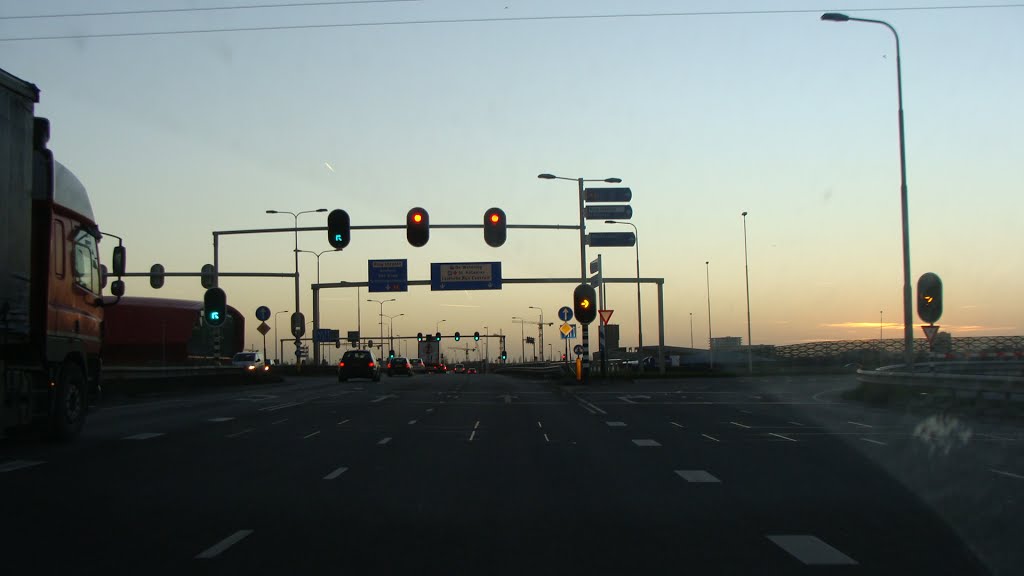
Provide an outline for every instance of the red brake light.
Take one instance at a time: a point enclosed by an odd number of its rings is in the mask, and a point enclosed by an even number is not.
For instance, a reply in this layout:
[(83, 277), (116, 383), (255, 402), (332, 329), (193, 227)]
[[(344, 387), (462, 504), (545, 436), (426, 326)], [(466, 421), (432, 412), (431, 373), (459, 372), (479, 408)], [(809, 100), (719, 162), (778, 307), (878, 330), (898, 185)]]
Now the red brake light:
[(344, 367), (345, 365), (344, 361), (339, 361), (339, 367)]
[(368, 367), (374, 367), (375, 363), (371, 361), (371, 362), (368, 363)]

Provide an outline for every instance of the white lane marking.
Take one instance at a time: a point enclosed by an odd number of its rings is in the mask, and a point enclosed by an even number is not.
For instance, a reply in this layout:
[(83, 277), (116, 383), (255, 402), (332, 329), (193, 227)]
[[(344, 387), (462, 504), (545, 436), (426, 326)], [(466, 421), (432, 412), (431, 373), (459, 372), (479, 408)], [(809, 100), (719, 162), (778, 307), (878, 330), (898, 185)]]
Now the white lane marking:
[(434, 408), (429, 408), (425, 411), (428, 413), (433, 412), (434, 410)]
[(583, 406), (603, 415), (607, 414), (606, 412), (590, 402), (582, 398), (577, 395), (574, 395), (575, 399), (577, 399), (579, 403)]
[(786, 423), (791, 424), (798, 426), (804, 426), (801, 423), (793, 421), (789, 421)]
[(851, 424), (859, 426), (868, 428), (872, 428), (873, 426), (871, 425), (853, 421), (848, 421), (849, 424)]
[(264, 411), (271, 412), (291, 407), (297, 406), (301, 404), (300, 402), (296, 402), (292, 403), (288, 403), (266, 407), (259, 409), (259, 411)]
[(323, 480), (334, 480), (349, 469), (346, 467), (340, 467), (323, 477)]
[(214, 417), (216, 418), (211, 418), (207, 421), (212, 422), (225, 422), (230, 421), (236, 419), (233, 417)]
[(735, 425), (735, 426), (747, 429), (751, 428), (750, 426), (742, 424), (737, 422), (732, 422), (732, 421), (728, 423)]
[(538, 428), (542, 428), (542, 425), (540, 421), (537, 421), (537, 424)]
[(625, 402), (632, 404), (636, 404), (637, 403), (630, 399), (632, 397), (628, 396), (619, 396), (617, 398)]
[(746, 410), (739, 410), (741, 413), (749, 415), (752, 414), (750, 411)]
[(670, 423), (677, 427), (682, 428), (684, 428), (685, 427), (681, 425), (676, 422), (672, 421), (670, 421)]
[(879, 441), (868, 438), (860, 438), (860, 440), (878, 445), (887, 446), (888, 444), (884, 442)]
[(979, 433), (978, 436), (983, 437), (989, 438), (994, 440), (1009, 441), (1016, 441), (1016, 439), (1014, 438), (1005, 437), (993, 434), (983, 433)]
[(474, 426), (474, 430), (478, 429), (481, 421), (477, 420)]
[(417, 423), (417, 420), (415, 419), (408, 421), (408, 425), (413, 425)]
[(595, 415), (597, 414), (597, 412), (588, 406), (583, 404), (580, 404), (583, 408), (589, 412), (590, 414)]
[(303, 439), (307, 439), (318, 435), (320, 434), (320, 431), (318, 430), (303, 437)]
[(288, 418), (283, 418), (285, 419), (281, 419), (274, 422), (271, 423), (273, 424), (279, 424), (284, 422), (288, 420)]
[(122, 438), (128, 440), (145, 440), (158, 437), (164, 435), (164, 433), (142, 433), (126, 437)]
[(382, 439), (376, 444), (380, 445), (384, 445), (388, 444), (391, 440), (393, 438), (389, 437), (386, 437)]
[(635, 439), (631, 441), (637, 446), (640, 447), (659, 447), (662, 445), (656, 441), (652, 439)]
[(625, 427), (628, 425), (624, 422), (618, 421), (608, 421), (607, 420), (606, 425), (610, 427)]
[(339, 425), (343, 425), (349, 422), (350, 421), (349, 419), (345, 419), (345, 420), (340, 421), (336, 424)]
[(994, 469), (990, 469), (991, 472), (1001, 475), (1020, 480), (1024, 480), (1024, 476), (1023, 476), (1009, 472)]
[(397, 398), (397, 396), (392, 394), (389, 394), (378, 397), (371, 401), (371, 403), (378, 403), (390, 398)]
[(706, 471), (702, 470), (676, 470), (675, 473), (688, 482), (695, 483), (720, 483), (720, 480)]
[(840, 551), (816, 537), (811, 535), (767, 535), (766, 537), (781, 548), (802, 562), (806, 565), (857, 565), (857, 562)]
[(13, 460), (0, 465), (0, 473), (12, 472), (13, 471), (30, 467), (44, 463), (44, 461)]
[(239, 432), (227, 435), (226, 437), (229, 438), (233, 438), (241, 436), (250, 432), (254, 430), (252, 428), (248, 428)]
[(702, 436), (716, 442), (720, 442), (720, 440), (714, 437), (707, 434), (702, 434)]
[(195, 559), (208, 559), (216, 557), (229, 548), (253, 533), (252, 529), (238, 531), (211, 547), (197, 555)]
[(469, 442), (471, 442), (474, 440), (476, 432), (476, 430), (473, 430), (470, 437), (469, 438)]
[(747, 397), (754, 399), (761, 400), (762, 398), (762, 396), (758, 395), (750, 395)]
[(549, 443), (550, 443), (550, 440), (547, 434), (545, 432), (544, 437), (546, 442)]
[(787, 440), (793, 442), (797, 442), (797, 440), (780, 434), (774, 433), (770, 433), (768, 434), (785, 440)]

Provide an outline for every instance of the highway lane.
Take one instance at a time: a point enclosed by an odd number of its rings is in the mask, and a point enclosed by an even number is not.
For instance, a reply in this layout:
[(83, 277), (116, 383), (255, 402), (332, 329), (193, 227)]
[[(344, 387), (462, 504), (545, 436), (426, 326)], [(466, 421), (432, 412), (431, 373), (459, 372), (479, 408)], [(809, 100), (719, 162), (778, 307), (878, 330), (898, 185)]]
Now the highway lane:
[[(985, 573), (965, 544), (934, 509), (865, 449), (894, 451), (898, 429), (873, 430), (884, 425), (812, 395), (826, 388), (827, 381), (693, 380), (652, 384), (600, 385), (580, 390), (492, 375), (444, 375), (338, 383), (329, 378), (299, 379), (283, 384), (99, 408), (79, 442), (63, 446), (23, 440), (0, 444), (0, 486), (6, 495), (2, 539), (19, 553), (12, 566), (28, 569), (32, 557), (51, 573), (85, 566), (86, 572), (197, 573), (248, 573), (428, 572), (658, 574), (688, 571), (776, 574), (811, 573)], [(832, 424), (886, 444), (873, 444), (834, 432)], [(986, 444), (991, 452), (1017, 449), (1018, 439)], [(1019, 479), (987, 473), (1019, 491)], [(985, 509), (983, 519), (1007, 520), (997, 510)], [(1019, 567), (1019, 557), (1008, 553), (1002, 564)]]

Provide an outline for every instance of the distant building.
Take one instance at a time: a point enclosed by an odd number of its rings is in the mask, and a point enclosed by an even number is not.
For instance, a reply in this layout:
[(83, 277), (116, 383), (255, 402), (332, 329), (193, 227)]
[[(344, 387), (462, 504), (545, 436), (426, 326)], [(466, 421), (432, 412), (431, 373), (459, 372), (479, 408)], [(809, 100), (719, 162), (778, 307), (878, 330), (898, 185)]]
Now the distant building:
[(740, 348), (743, 346), (742, 337), (733, 337), (720, 337), (711, 339), (711, 348), (715, 351), (724, 351), (722, 352), (732, 351)]

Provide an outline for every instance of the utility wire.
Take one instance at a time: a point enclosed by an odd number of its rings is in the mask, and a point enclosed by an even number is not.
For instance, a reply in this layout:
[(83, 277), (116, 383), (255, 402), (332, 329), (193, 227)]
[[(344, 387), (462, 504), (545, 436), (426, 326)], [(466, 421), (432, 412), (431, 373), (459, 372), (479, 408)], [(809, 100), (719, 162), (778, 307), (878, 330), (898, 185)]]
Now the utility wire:
[(419, 2), (423, 0), (337, 0), (331, 1), (247, 5), (154, 9), (131, 10), (100, 12), (71, 13), (0, 16), (0, 20), (21, 20), (111, 16), (198, 12), (282, 8), (331, 6), (357, 4), (378, 4), (404, 2)]
[[(776, 10), (709, 11), (705, 12), (626, 13), (620, 14), (532, 16), (510, 17), (491, 17), (347, 23), (263, 26), (136, 32), (91, 33), (45, 36), (31, 36), (0, 38), (0, 42), (137, 37), (236, 32), (246, 32), (340, 28), (381, 27), (412, 25), (486, 23), (499, 22), (520, 22), (641, 18), (754, 15), (768, 15), (821, 13), (822, 9), (782, 9)], [(923, 11), (1022, 8), (1024, 3), (1015, 4), (899, 7), (840, 9), (834, 10), (844, 12), (899, 11)]]

